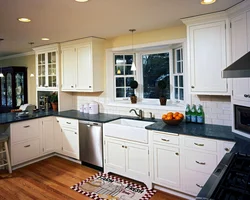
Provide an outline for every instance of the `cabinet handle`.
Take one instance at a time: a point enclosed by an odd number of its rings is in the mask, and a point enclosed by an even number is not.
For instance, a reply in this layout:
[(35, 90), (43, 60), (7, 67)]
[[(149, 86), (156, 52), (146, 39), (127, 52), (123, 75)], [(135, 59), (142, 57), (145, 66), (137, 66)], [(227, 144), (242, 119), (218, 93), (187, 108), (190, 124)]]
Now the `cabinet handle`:
[(192, 89), (196, 88), (194, 87), (196, 86), (191, 86)]
[(203, 162), (195, 161), (196, 163), (201, 165), (205, 165), (207, 163)]
[(198, 184), (196, 184), (197, 187), (202, 188), (204, 187)]
[(30, 147), (30, 145), (25, 145), (27, 146), (23, 146), (26, 148)]
[(77, 132), (74, 133), (77, 134)]
[(59, 122), (58, 119), (57, 122)]
[(193, 143), (197, 146), (204, 146), (204, 144), (197, 143)]
[(229, 152), (231, 150), (228, 148), (223, 149), (227, 152)]
[(174, 153), (178, 156), (180, 154), (178, 153)]
[(167, 142), (171, 141), (170, 140), (162, 138), (161, 140)]
[(23, 128), (29, 128), (30, 126), (28, 124), (27, 126), (23, 126)]
[(66, 122), (67, 124), (71, 124), (71, 122)]
[(122, 147), (123, 148), (124, 148), (123, 144)]
[(75, 86), (71, 85), (71, 89), (72, 88)]
[(91, 86), (88, 87), (91, 88)]
[(127, 146), (124, 147), (127, 149)]

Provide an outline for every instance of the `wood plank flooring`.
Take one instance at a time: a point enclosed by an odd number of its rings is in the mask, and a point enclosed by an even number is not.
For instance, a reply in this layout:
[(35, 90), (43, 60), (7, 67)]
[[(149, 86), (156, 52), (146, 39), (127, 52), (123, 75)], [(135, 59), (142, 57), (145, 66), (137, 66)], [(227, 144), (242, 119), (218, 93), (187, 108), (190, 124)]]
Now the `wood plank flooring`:
[[(52, 157), (47, 159), (30, 165), (13, 171), (12, 175), (4, 174), (0, 174), (0, 199), (3, 200), (58, 200), (70, 200), (91, 199), (74, 191), (69, 187), (97, 173), (97, 171), (95, 170), (61, 158), (59, 157)], [(150, 200), (180, 200), (183, 199), (178, 197), (158, 191)]]

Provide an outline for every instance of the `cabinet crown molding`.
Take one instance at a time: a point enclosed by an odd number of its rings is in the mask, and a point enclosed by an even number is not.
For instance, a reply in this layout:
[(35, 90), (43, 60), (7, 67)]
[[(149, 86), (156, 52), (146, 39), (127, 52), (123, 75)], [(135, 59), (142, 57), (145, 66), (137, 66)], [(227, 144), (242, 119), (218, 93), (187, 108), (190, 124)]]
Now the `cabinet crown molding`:
[(55, 51), (53, 50), (58, 50), (60, 46), (59, 43), (55, 43), (57, 44), (54, 44), (42, 46), (37, 47), (33, 48), (34, 51), (38, 53), (47, 52), (52, 50)]

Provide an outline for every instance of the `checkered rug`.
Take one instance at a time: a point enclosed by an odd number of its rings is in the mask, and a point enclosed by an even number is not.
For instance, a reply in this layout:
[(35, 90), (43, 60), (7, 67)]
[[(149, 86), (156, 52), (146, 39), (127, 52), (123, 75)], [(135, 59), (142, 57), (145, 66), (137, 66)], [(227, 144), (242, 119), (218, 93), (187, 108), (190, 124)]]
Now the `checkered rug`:
[(80, 182), (72, 186), (71, 189), (72, 189), (86, 196), (96, 200), (148, 200), (154, 195), (156, 191), (154, 190), (147, 189), (147, 187), (136, 184), (122, 179), (118, 177), (106, 174), (102, 174), (101, 172), (97, 174), (92, 176), (87, 179)]

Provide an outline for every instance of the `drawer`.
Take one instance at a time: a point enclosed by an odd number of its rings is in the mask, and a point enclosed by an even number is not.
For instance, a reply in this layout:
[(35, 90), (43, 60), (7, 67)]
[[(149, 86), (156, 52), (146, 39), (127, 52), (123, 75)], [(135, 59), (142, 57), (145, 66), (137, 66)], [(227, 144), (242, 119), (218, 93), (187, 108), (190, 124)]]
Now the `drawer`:
[(14, 145), (11, 146), (11, 157), (12, 165), (14, 165), (19, 164), (23, 162), (28, 161), (39, 156), (40, 154), (40, 141), (39, 139), (35, 139), (33, 140), (32, 140), (24, 142)]
[(57, 117), (57, 121), (58, 120), (61, 127), (65, 127), (73, 129), (78, 129), (78, 120), (74, 119), (67, 118), (63, 118)]
[(185, 192), (194, 196), (198, 196), (197, 195), (200, 191), (210, 176), (209, 174), (206, 174), (193, 171), (187, 170), (183, 170), (182, 177), (183, 175), (183, 188)]
[(14, 143), (24, 141), (28, 139), (30, 139), (34, 138), (39, 137), (39, 124), (37, 119), (33, 120), (29, 120), (21, 122), (11, 124), (11, 143)]
[(184, 146), (187, 147), (195, 149), (210, 151), (211, 153), (211, 151), (216, 152), (217, 150), (217, 141), (215, 140), (206, 139), (195, 137), (185, 137), (184, 140)]
[(183, 155), (185, 160), (185, 169), (187, 169), (197, 171), (199, 172), (211, 174), (214, 170), (217, 165), (217, 155), (193, 151), (191, 150), (185, 150), (185, 155)]
[(159, 142), (163, 144), (168, 144), (179, 145), (179, 136), (177, 135), (165, 134), (157, 132), (154, 132), (153, 135), (153, 139), (155, 142)]

